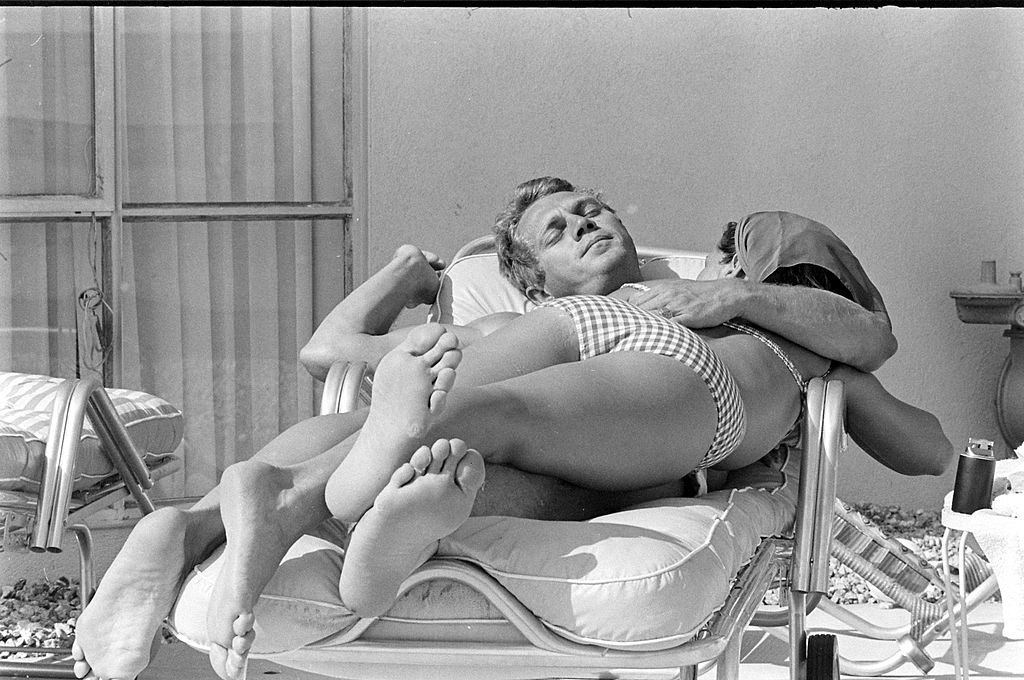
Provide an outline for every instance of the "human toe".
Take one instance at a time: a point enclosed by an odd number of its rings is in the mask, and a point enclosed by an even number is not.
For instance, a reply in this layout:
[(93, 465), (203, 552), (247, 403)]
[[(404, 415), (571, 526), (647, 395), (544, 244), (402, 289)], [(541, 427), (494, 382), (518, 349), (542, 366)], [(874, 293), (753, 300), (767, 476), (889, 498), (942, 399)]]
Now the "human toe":
[(232, 641), (232, 646), (231, 651), (238, 655), (243, 656), (247, 654), (251, 649), (253, 645), (255, 637), (255, 632), (251, 630), (248, 633), (234, 637)]
[(445, 367), (456, 367), (461, 360), (462, 355), (459, 349), (459, 341), (456, 335), (441, 327), (442, 333), (437, 337), (432, 346), (422, 353), (422, 360), (435, 372)]
[(438, 371), (433, 384), (434, 391), (449, 392), (454, 385), (457, 374), (453, 368), (443, 368), (442, 370)]
[(409, 465), (419, 474), (424, 474), (432, 462), (433, 456), (430, 448), (426, 446), (421, 446), (410, 456)]
[(83, 659), (79, 659), (74, 662), (73, 670), (76, 678), (83, 679), (91, 674), (91, 665)]
[(230, 676), (226, 674), (226, 666), (228, 655), (228, 650), (224, 647), (215, 643), (210, 643), (208, 653), (211, 666), (217, 675), (224, 680), (232, 680)]
[(238, 654), (233, 649), (228, 651), (227, 658), (225, 662), (225, 673), (230, 680), (244, 680), (246, 675), (248, 656), (247, 654)]
[[(450, 335), (442, 325), (433, 323), (428, 323), (412, 328), (399, 347), (415, 356), (425, 356), (436, 348), (438, 344), (445, 335)], [(443, 354), (443, 350), (436, 359), (427, 362), (433, 364)], [(450, 346), (444, 349), (451, 349)]]
[(444, 462), (443, 472), (450, 475), (455, 476), (460, 463), (468, 451), (468, 447), (464, 441), (458, 438), (449, 440), (450, 453)]
[(253, 631), (253, 629), (255, 622), (255, 615), (251, 612), (243, 612), (236, 617), (232, 624), (232, 631), (237, 636), (243, 636)]
[(437, 439), (430, 448), (431, 456), (431, 462), (426, 472), (435, 474), (440, 473), (444, 466), (445, 462), (451, 454), (451, 448), (449, 440), (445, 439)]
[(485, 480), (485, 473), (486, 467), (482, 457), (475, 449), (468, 449), (459, 462), (455, 474), (455, 478), (460, 488), (467, 493), (475, 493), (481, 488)]

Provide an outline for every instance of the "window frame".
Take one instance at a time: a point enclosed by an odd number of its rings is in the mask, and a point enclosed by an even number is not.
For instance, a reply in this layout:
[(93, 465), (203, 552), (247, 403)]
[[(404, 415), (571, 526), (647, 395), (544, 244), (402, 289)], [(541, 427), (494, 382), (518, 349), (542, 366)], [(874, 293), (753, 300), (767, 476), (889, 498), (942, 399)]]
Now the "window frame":
[[(94, 93), (95, 195), (46, 195), (19, 197), (0, 197), (0, 222), (97, 221), (101, 231), (102, 282), (111, 308), (112, 350), (103, 372), (104, 384), (119, 385), (122, 374), (121, 317), (121, 274), (124, 231), (131, 222), (204, 222), (293, 220), (297, 221), (346, 220), (352, 249), (344, 283), (345, 291), (351, 290), (353, 281), (365, 279), (367, 264), (368, 205), (367, 70), (367, 8), (348, 6), (347, 30), (345, 129), (348, 171), (351, 185), (348, 200), (311, 202), (179, 203), (126, 203), (122, 200), (125, 177), (123, 160), (126, 110), (124, 63), (124, 7), (92, 7)], [(314, 295), (321, 308), (337, 301), (320, 300), (314, 280)]]
[(89, 219), (93, 216), (109, 216), (114, 208), (114, 141), (115, 134), (113, 76), (114, 55), (113, 50), (113, 14), (111, 8), (97, 8), (92, 9), (93, 77), (94, 105), (93, 110), (93, 130), (94, 190), (91, 195), (63, 194), (43, 194), (27, 196), (0, 196), (0, 216), (6, 221), (45, 221)]

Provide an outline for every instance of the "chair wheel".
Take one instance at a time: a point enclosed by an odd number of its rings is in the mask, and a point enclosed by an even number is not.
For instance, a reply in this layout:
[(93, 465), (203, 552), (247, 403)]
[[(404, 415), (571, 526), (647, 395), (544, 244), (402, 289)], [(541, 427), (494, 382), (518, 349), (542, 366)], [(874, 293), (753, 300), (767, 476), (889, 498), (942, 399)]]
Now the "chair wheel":
[(837, 636), (828, 634), (817, 634), (809, 636), (807, 641), (806, 680), (840, 680)]

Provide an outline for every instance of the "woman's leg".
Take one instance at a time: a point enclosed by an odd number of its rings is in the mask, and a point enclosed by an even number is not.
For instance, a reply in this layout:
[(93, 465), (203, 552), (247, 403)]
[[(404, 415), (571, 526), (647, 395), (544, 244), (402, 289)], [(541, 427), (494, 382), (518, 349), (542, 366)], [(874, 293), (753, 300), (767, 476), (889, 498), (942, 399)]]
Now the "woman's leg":
[[(217, 486), (190, 509), (162, 508), (140, 520), (102, 579), (97, 590), (77, 622), (74, 649), (78, 677), (92, 673), (101, 678), (134, 678), (149, 664), (151, 643), (176, 599), (181, 584), (191, 570), (225, 540), (225, 531), (221, 513), (221, 499), (236, 508), (247, 501), (238, 495), (237, 483), (230, 491)], [(296, 511), (287, 514), (298, 536), (330, 517), (323, 500), (323, 487), (347, 449), (335, 446), (359, 430), (367, 413), (362, 413), (326, 416), (303, 421), (282, 433), (248, 461), (231, 467), (248, 470), (271, 464), (275, 470), (287, 470), (290, 482), (283, 488), (305, 491), (293, 494)], [(226, 476), (231, 483), (238, 481), (234, 471)]]
[(453, 391), (443, 412), (425, 436), (429, 440), (457, 435), (482, 454), (487, 462), (505, 464), (525, 471), (555, 477), (585, 488), (621, 491), (649, 487), (675, 480), (696, 468), (711, 444), (717, 425), (717, 410), (706, 384), (684, 364), (667, 356), (622, 352), (595, 357), (582, 362), (561, 364), (495, 384)]
[(464, 350), (455, 383), (443, 412), (435, 413), (426, 409), (414, 382), (429, 382), (430, 372), (396, 351), (384, 361), (375, 379), (374, 405), (351, 453), (333, 475), (326, 489), (328, 506), (335, 517), (356, 522), (391, 477), (417, 447), (438, 439), (462, 438), (489, 462), (501, 463), (595, 489), (623, 490), (647, 487), (677, 479), (697, 465), (710, 445), (717, 425), (717, 410), (704, 381), (676, 359), (644, 353), (619, 352), (578, 362), (578, 340), (568, 315), (552, 308), (530, 313)]

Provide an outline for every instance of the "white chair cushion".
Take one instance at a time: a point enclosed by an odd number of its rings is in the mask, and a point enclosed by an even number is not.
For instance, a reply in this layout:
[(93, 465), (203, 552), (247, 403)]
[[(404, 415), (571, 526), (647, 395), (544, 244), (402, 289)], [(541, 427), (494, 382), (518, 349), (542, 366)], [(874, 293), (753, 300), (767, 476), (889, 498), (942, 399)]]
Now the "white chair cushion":
[[(479, 253), (456, 259), (446, 270), (442, 278), (437, 300), (431, 308), (429, 318), (434, 322), (464, 325), (483, 316), (498, 312), (511, 312), (524, 313), (535, 307), (516, 287), (499, 273), (496, 254), (492, 253)], [(645, 280), (674, 278), (695, 279), (704, 266), (705, 254), (685, 251), (669, 254), (663, 251), (641, 251), (641, 274)]]
[[(41, 478), (46, 445), (56, 393), (63, 379), (40, 375), (0, 372), (0, 490), (36, 492)], [(107, 392), (127, 431), (148, 465), (155, 465), (172, 453), (181, 441), (183, 432), (182, 414), (179, 410), (161, 398), (135, 390), (108, 388)], [(102, 451), (98, 436), (86, 417), (77, 454), (73, 482), (74, 491), (88, 488), (116, 472)]]
[[(555, 633), (572, 640), (616, 649), (643, 650), (671, 648), (689, 639), (723, 603), (739, 569), (751, 559), (761, 538), (788, 533), (795, 511), (799, 456), (779, 455), (754, 464), (730, 477), (730, 487), (695, 498), (664, 499), (584, 522), (551, 522), (508, 517), (474, 517), (441, 543), (439, 555), (476, 563), (505, 587)], [(347, 630), (358, 620), (342, 603), (337, 588), (344, 557), (342, 533), (302, 537), (292, 548), (256, 605), (258, 654), (280, 654), (314, 643), (323, 648), (327, 639)], [(410, 630), (433, 639), (464, 639), (466, 635), (515, 636), (515, 631), (500, 633), (501, 612), (468, 586), (442, 580), (420, 584), (404, 595), (374, 626), (375, 639), (394, 630), (398, 639)], [(187, 580), (169, 621), (179, 637), (199, 649), (206, 648), (205, 608), (222, 564), (217, 554), (198, 567)]]

